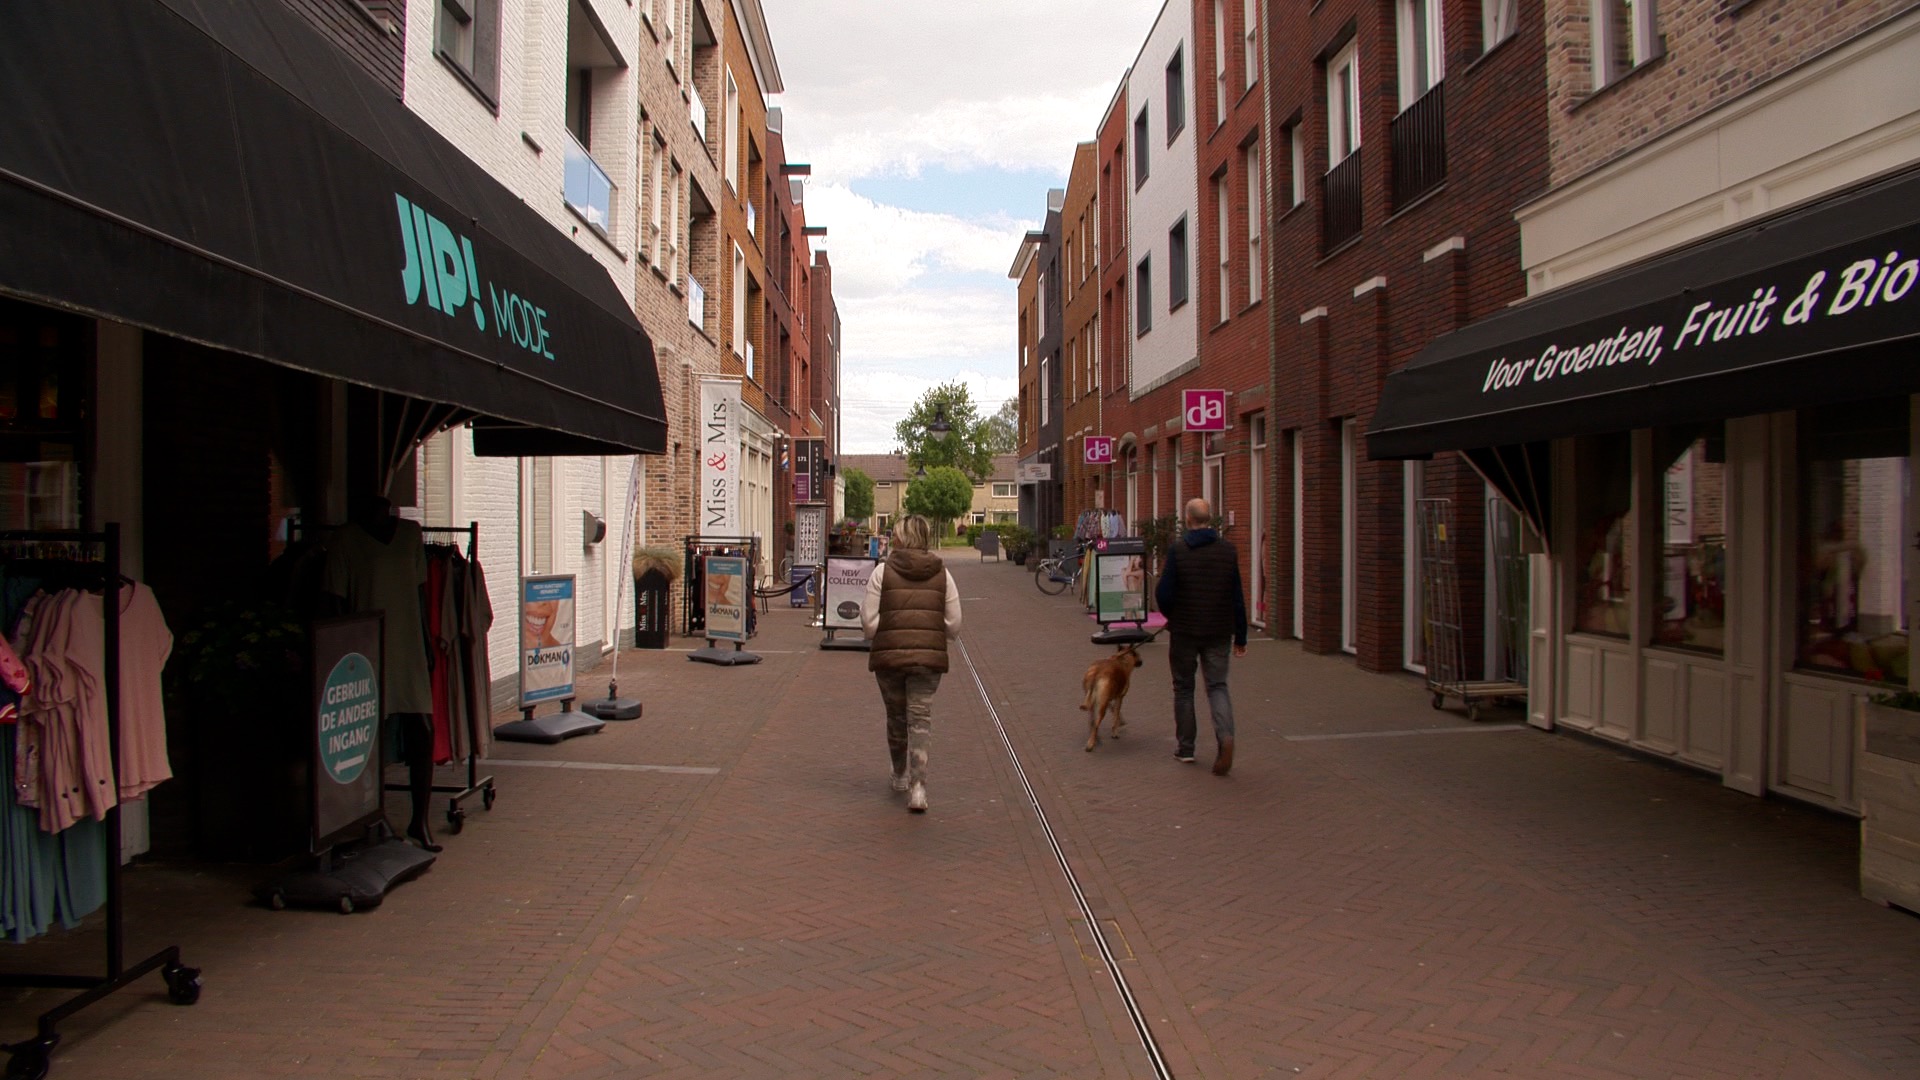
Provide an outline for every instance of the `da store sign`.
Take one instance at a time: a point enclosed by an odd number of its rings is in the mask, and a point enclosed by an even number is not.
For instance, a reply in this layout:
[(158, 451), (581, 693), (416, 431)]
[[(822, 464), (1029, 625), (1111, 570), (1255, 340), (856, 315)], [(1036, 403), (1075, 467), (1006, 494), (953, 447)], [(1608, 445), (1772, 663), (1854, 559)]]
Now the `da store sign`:
[(1108, 465), (1113, 462), (1114, 446), (1114, 438), (1110, 436), (1089, 435), (1085, 440), (1083, 462), (1088, 465)]
[(571, 575), (523, 578), (521, 606), (521, 697), (523, 706), (574, 697), (575, 582)]
[(365, 772), (376, 745), (381, 706), (379, 683), (373, 663), (361, 653), (352, 652), (340, 658), (322, 684), (318, 720), (319, 759), (324, 773), (336, 784), (351, 785)]
[(1226, 428), (1226, 391), (1222, 389), (1183, 390), (1183, 429), (1190, 432), (1224, 432)]

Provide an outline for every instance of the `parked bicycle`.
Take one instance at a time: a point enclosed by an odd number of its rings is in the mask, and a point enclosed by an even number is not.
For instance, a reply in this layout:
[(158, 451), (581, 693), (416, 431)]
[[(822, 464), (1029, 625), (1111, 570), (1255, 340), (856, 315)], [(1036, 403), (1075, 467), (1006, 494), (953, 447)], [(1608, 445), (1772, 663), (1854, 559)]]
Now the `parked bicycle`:
[(1080, 578), (1085, 568), (1085, 546), (1081, 545), (1070, 554), (1040, 559), (1035, 568), (1036, 586), (1044, 593), (1057, 596), (1070, 585), (1075, 586), (1077, 592)]

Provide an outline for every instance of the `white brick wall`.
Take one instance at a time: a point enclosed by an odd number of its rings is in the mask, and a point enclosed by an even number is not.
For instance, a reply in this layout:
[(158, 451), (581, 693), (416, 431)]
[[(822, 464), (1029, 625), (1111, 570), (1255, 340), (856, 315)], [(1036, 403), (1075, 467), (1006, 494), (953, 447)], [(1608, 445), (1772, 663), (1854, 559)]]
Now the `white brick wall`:
[[(1195, 132), (1197, 128), (1191, 5), (1175, 3), (1164, 7), (1129, 75), (1127, 87), (1130, 155), (1137, 150), (1131, 134), (1134, 117), (1145, 107), (1148, 118), (1147, 158), (1149, 177), (1129, 199), (1130, 251), (1133, 264), (1127, 275), (1131, 296), (1139, 262), (1150, 255), (1152, 329), (1144, 336), (1134, 337), (1138, 324), (1133, 303), (1128, 306), (1133, 353), (1131, 391), (1140, 395), (1197, 356), (1198, 256), (1201, 227), (1197, 207)], [(1170, 281), (1169, 231), (1184, 214), (1187, 221), (1187, 302), (1175, 310), (1169, 311)], [(1170, 144), (1167, 138), (1166, 70), (1177, 49), (1181, 54), (1185, 104), (1185, 127)], [(1135, 162), (1129, 157), (1126, 184), (1133, 184)]]

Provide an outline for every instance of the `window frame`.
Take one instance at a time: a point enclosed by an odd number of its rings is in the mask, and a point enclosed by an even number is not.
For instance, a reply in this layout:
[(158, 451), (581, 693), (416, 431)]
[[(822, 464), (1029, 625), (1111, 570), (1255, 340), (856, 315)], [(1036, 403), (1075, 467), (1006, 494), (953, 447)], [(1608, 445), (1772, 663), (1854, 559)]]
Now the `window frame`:
[(1231, 308), (1231, 284), (1232, 248), (1230, 236), (1231, 202), (1231, 170), (1224, 167), (1215, 179), (1216, 216), (1218, 236), (1218, 315), (1217, 324), (1224, 324), (1229, 320)]
[(1300, 126), (1297, 122), (1287, 127), (1290, 176), (1288, 195), (1289, 201), (1286, 209), (1290, 211), (1305, 202), (1306, 181), (1304, 149), (1304, 139)]
[(1243, 62), (1245, 75), (1244, 79), (1245, 89), (1251, 90), (1259, 83), (1261, 68), (1258, 43), (1259, 17), (1259, 0), (1243, 0), (1242, 24), (1242, 36), (1244, 44)]
[(1150, 103), (1143, 103), (1133, 122), (1133, 151), (1134, 181), (1136, 190), (1142, 187), (1151, 174), (1150, 156), (1148, 149), (1150, 138)]
[(1225, 124), (1228, 103), (1227, 86), (1228, 74), (1227, 51), (1226, 0), (1213, 0), (1213, 33), (1215, 68), (1214, 79), (1216, 95), (1216, 127)]
[[(1328, 172), (1332, 170), (1361, 148), (1364, 137), (1362, 122), (1360, 87), (1360, 58), (1357, 42), (1349, 42), (1327, 62), (1326, 71)], [(1344, 148), (1338, 140), (1343, 134), (1348, 141)], [(1343, 86), (1340, 80), (1342, 71), (1347, 73)]]
[(1188, 218), (1183, 214), (1168, 230), (1169, 257), (1168, 272), (1168, 309), (1170, 313), (1176, 311), (1191, 300), (1191, 232), (1188, 226)]
[(1482, 35), (1481, 46), (1482, 56), (1516, 34), (1518, 26), (1518, 0), (1481, 0), (1480, 26)]
[(1185, 51), (1183, 43), (1177, 46), (1166, 67), (1166, 89), (1165, 112), (1167, 132), (1166, 137), (1167, 146), (1171, 146), (1183, 131), (1187, 122), (1187, 106), (1185, 92)]
[(1151, 253), (1147, 253), (1136, 263), (1134, 287), (1134, 301), (1136, 316), (1136, 337), (1143, 337), (1152, 330), (1152, 286)]
[[(434, 6), (433, 53), (451, 69), (478, 99), (497, 115), (500, 95), (499, 44), (500, 0), (437, 0)], [(465, 59), (447, 45), (447, 28), (451, 22), (464, 30), (464, 49), (471, 57)]]
[(1254, 139), (1248, 143), (1244, 151), (1245, 173), (1245, 185), (1247, 192), (1247, 262), (1248, 272), (1247, 305), (1251, 306), (1263, 299), (1263, 266), (1262, 259), (1264, 232), (1263, 160), (1260, 140)]
[[(1442, 0), (1396, 0), (1397, 76), (1399, 111), (1404, 112), (1442, 82), (1445, 76), (1445, 49)], [(1417, 84), (1423, 62), (1426, 81), (1424, 87)], [(1423, 32), (1419, 40), (1413, 36), (1416, 29)]]
[[(1596, 92), (1619, 81), (1664, 54), (1664, 43), (1658, 32), (1658, 10), (1654, 0), (1589, 0), (1590, 56), (1593, 88)], [(1617, 43), (1614, 39), (1615, 14), (1623, 4), (1628, 7), (1628, 63), (1617, 71), (1612, 60)]]

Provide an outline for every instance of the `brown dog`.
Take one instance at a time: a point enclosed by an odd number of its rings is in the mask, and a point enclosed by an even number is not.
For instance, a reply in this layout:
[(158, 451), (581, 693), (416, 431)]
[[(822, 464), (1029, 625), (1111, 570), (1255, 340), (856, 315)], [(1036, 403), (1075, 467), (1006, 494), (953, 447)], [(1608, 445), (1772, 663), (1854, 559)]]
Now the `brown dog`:
[(1121, 712), (1121, 705), (1128, 691), (1132, 672), (1143, 663), (1134, 644), (1119, 649), (1114, 655), (1091, 665), (1083, 678), (1084, 699), (1080, 709), (1089, 712), (1089, 737), (1085, 749), (1091, 753), (1099, 742), (1099, 732), (1102, 720), (1110, 709), (1113, 719), (1109, 734), (1116, 739), (1125, 725)]

